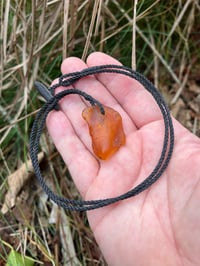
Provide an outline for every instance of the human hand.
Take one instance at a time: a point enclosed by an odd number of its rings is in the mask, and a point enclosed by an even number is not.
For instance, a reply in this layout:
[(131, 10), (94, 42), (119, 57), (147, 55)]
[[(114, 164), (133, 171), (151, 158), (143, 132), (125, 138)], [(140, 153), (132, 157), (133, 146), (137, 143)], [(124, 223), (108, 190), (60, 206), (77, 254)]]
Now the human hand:
[[(103, 208), (88, 212), (88, 218), (96, 239), (109, 265), (145, 265), (199, 265), (200, 257), (200, 213), (199, 209), (200, 191), (200, 140), (189, 132), (175, 120), (173, 120), (175, 132), (175, 147), (171, 161), (167, 169), (160, 179), (147, 190), (134, 197)], [(53, 111), (48, 115), (47, 124), (48, 129), (57, 148), (67, 165), (77, 187), (85, 200), (100, 199), (117, 196), (126, 192), (134, 187), (146, 178), (151, 173), (159, 158), (163, 143), (164, 125), (160, 111), (152, 97), (138, 82), (127, 77), (115, 73), (111, 74), (100, 74), (83, 78), (76, 82), (75, 87), (86, 92), (91, 95), (103, 104), (112, 107), (121, 114), (126, 137), (126, 144), (114, 155), (109, 160), (103, 161), (97, 159), (92, 152), (91, 141), (86, 123), (80, 115), (87, 104), (76, 95), (69, 95), (60, 102), (61, 111)], [(62, 74), (81, 70), (87, 67), (104, 64), (119, 64), (119, 62), (109, 56), (102, 53), (93, 53), (88, 58), (86, 63), (77, 58), (68, 58), (63, 61), (61, 68)], [(58, 88), (57, 92), (64, 88)]]

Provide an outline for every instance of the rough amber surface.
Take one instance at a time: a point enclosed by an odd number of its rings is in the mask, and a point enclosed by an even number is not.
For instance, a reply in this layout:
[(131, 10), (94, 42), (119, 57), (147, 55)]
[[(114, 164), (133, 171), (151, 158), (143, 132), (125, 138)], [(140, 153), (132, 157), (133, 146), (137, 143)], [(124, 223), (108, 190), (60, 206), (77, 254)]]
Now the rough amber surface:
[(107, 159), (112, 155), (118, 151), (121, 146), (125, 144), (125, 136), (122, 123), (122, 119), (119, 113), (110, 107), (104, 106), (105, 114), (101, 114), (100, 110), (98, 106), (91, 106), (84, 109), (82, 115), (84, 119), (85, 119), (87, 123), (89, 128), (89, 132), (92, 140), (92, 144), (93, 150), (96, 156), (103, 160)]

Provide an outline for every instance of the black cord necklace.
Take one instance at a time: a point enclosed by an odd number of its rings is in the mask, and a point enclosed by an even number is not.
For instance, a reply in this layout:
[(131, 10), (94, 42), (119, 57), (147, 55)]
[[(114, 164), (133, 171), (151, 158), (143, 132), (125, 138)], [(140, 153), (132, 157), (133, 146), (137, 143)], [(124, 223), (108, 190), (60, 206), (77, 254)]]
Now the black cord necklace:
[[(167, 167), (172, 155), (174, 144), (174, 132), (173, 125), (169, 110), (161, 95), (160, 94), (151, 82), (139, 73), (125, 66), (111, 65), (103, 65), (92, 67), (80, 71), (62, 75), (59, 79), (58, 83), (50, 87), (48, 91), (45, 86), (39, 82), (36, 82), (36, 87), (47, 101), (37, 114), (31, 130), (30, 141), (30, 155), (35, 173), (41, 186), (51, 200), (52, 200), (58, 205), (68, 210), (85, 211), (103, 207), (116, 202), (122, 200), (132, 197), (140, 193), (150, 187), (153, 183), (157, 181)], [(67, 87), (73, 84), (81, 78), (98, 73), (116, 73), (128, 76), (140, 82), (148, 92), (152, 95), (159, 107), (163, 117), (165, 132), (161, 155), (156, 166), (149, 176), (142, 182), (130, 191), (116, 197), (97, 200), (92, 200), (88, 201), (68, 199), (57, 195), (47, 186), (41, 173), (37, 155), (38, 154), (40, 137), (47, 117), (50, 111), (54, 109), (58, 110), (58, 102), (64, 97), (70, 94), (77, 94), (85, 98), (85, 100), (89, 101), (91, 105), (95, 105), (99, 106), (101, 113), (104, 114), (104, 109), (101, 103), (83, 91), (75, 89), (67, 89), (55, 95), (54, 94), (55, 89), (60, 86)]]

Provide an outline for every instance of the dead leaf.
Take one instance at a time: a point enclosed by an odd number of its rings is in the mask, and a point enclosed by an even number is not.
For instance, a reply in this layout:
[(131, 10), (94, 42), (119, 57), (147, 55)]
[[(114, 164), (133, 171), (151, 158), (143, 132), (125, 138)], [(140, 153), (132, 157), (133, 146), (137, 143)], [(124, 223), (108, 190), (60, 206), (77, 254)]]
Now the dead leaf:
[[(11, 208), (15, 206), (17, 196), (20, 191), (28, 179), (29, 179), (33, 172), (33, 168), (32, 165), (31, 160), (30, 160), (25, 163), (17, 170), (9, 176), (8, 177), (8, 190), (5, 197), (4, 203), (2, 207), (1, 212), (4, 214)], [(38, 154), (38, 161), (41, 162), (44, 157), (44, 153), (42, 152)]]

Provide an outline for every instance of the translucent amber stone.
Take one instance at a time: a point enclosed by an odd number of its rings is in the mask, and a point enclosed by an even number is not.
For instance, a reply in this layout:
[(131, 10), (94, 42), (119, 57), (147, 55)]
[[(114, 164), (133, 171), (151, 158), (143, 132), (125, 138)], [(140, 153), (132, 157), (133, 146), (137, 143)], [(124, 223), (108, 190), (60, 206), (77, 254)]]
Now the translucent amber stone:
[(125, 136), (122, 123), (122, 119), (119, 113), (110, 107), (104, 106), (105, 114), (101, 114), (100, 110), (98, 106), (91, 106), (84, 109), (82, 113), (83, 118), (85, 119), (87, 123), (89, 128), (89, 132), (92, 140), (92, 147), (95, 155), (100, 159), (105, 160), (118, 151), (121, 146), (125, 144)]

